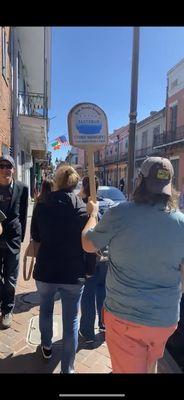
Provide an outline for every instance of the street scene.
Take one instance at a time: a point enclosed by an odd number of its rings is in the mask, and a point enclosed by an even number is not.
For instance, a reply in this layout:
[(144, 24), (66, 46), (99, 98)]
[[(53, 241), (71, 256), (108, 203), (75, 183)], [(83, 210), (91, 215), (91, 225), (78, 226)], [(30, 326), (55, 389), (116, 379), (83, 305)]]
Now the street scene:
[[(0, 26), (0, 374), (182, 374), (184, 370), (184, 132), (184, 55), (182, 47), (184, 36), (184, 27), (91, 27)], [(124, 58), (120, 53), (121, 45), (124, 50)]]

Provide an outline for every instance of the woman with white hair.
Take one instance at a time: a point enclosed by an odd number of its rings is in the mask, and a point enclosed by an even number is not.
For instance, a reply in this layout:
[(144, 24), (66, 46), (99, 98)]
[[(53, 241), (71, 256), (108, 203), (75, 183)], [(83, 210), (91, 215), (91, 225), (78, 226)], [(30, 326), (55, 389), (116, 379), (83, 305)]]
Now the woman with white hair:
[(33, 276), (36, 281), (37, 288), (40, 295), (40, 307), (39, 324), (41, 335), (41, 349), (43, 357), (47, 359), (51, 358), (52, 353), (53, 319), (54, 300), (55, 292), (59, 291), (62, 302), (62, 311), (63, 333), (61, 363), (61, 372), (66, 373), (74, 373), (74, 361), (78, 343), (78, 312), (85, 279), (85, 266), (81, 241), (81, 232), (88, 218), (85, 204), (73, 192), (80, 178), (77, 172), (71, 166), (63, 165), (57, 169), (54, 180), (55, 191), (51, 192), (44, 201), (38, 203), (34, 210), (31, 226), (31, 236), (33, 240), (40, 243), (40, 245), (34, 269)]

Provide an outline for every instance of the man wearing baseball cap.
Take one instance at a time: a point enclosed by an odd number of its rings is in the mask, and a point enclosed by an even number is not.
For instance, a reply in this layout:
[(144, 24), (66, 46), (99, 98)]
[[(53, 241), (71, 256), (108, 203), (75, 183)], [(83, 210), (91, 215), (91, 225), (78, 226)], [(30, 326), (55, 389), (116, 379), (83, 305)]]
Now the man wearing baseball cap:
[(147, 188), (150, 193), (161, 194), (165, 194), (171, 196), (172, 192), (172, 180), (174, 173), (173, 167), (169, 159), (160, 157), (147, 157), (147, 158), (143, 163), (140, 170), (141, 175), (145, 178), (145, 183)]
[(2, 222), (2, 233), (0, 237), (0, 302), (1, 308), (0, 327), (5, 329), (10, 327), (12, 320), (12, 314), (15, 303), (15, 291), (18, 275), (21, 243), (24, 239), (26, 225), (28, 202), (28, 188), (21, 182), (14, 180), (13, 176), (15, 169), (15, 163), (13, 158), (9, 155), (0, 156), (0, 209), (4, 215), (4, 219)]
[(90, 201), (87, 207), (90, 217), (82, 233), (82, 241), (83, 249), (87, 252), (94, 252), (108, 245), (109, 249), (109, 266), (106, 279), (106, 297), (104, 305), (104, 319), (106, 330), (106, 340), (111, 358), (113, 373), (142, 373), (155, 372), (157, 360), (163, 356), (166, 342), (176, 329), (180, 316), (180, 304), (182, 293), (182, 273), (184, 261), (184, 215), (179, 211), (174, 189), (172, 188), (173, 168), (169, 159), (160, 157), (148, 157), (142, 164), (135, 191), (133, 195), (133, 201), (122, 203), (117, 206), (110, 208), (96, 226), (96, 217), (99, 205)]

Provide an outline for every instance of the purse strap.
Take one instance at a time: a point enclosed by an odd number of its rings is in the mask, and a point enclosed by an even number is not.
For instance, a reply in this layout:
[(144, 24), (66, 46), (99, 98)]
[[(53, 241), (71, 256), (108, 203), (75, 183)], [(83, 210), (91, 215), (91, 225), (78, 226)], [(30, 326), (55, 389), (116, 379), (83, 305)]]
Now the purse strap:
[[(31, 241), (25, 251), (23, 259), (23, 279), (26, 281), (28, 281), (31, 277), (34, 265), (35, 253), (34, 245), (33, 241)], [(31, 258), (31, 262), (30, 267), (27, 275), (27, 263), (28, 255), (30, 251), (30, 246), (32, 245), (33, 247), (33, 254)]]

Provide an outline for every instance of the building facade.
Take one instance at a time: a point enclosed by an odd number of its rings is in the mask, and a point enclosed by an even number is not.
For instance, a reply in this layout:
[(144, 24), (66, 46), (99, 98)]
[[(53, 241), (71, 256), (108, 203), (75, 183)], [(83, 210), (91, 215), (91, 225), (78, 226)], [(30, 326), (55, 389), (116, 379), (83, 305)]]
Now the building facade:
[[(110, 184), (113, 186), (119, 187), (120, 180), (123, 176), (125, 183), (125, 188), (127, 187), (128, 169), (128, 147), (129, 125), (118, 129), (113, 132), (113, 134), (109, 135), (109, 144), (95, 153), (95, 159), (96, 173), (100, 179), (101, 183), (106, 185)], [(153, 148), (154, 138), (155, 137), (164, 131), (166, 119), (165, 118), (165, 107), (161, 111), (152, 111), (148, 117), (137, 123), (136, 127), (135, 144), (135, 167), (134, 176), (136, 179), (140, 166), (146, 157), (146, 156), (157, 155), (159, 151)]]
[(0, 27), (0, 155), (5, 154), (10, 154), (11, 138), (11, 130), (12, 126), (11, 111), (12, 104), (11, 103), (12, 93), (11, 70), (11, 31), (10, 27), (6, 27), (2, 26), (4, 27)]
[(166, 124), (164, 132), (157, 136), (154, 141), (154, 148), (158, 150), (160, 155), (164, 155), (170, 158), (173, 165), (175, 174), (174, 181), (174, 185), (178, 191), (184, 191), (184, 59), (183, 59), (169, 71), (168, 70), (167, 77), (166, 116)]
[(127, 170), (128, 148), (128, 124), (127, 126), (116, 129), (113, 133), (109, 135), (109, 141), (108, 145), (107, 145), (95, 152), (94, 160), (95, 160), (96, 173), (100, 180), (101, 184), (106, 185), (110, 184), (114, 186), (118, 186), (121, 178), (123, 177), (126, 182), (127, 176)]
[(159, 154), (158, 150), (154, 148), (154, 142), (157, 137), (164, 132), (165, 128), (166, 121), (166, 117), (165, 108), (158, 111), (151, 111), (149, 116), (143, 120), (137, 123), (136, 127), (135, 144), (135, 171), (134, 176), (136, 177), (139, 171), (140, 166), (147, 156), (155, 156)]
[(85, 158), (85, 154), (84, 150), (76, 147), (72, 146), (67, 155), (65, 161), (67, 163), (74, 167), (81, 177), (85, 174), (86, 165)]
[(13, 27), (11, 30), (11, 48), (12, 70), (12, 105), (12, 130), (11, 151), (16, 163), (17, 178), (28, 185), (30, 196), (33, 197), (35, 182), (35, 178), (39, 189), (41, 183), (42, 167), (47, 160), (48, 132), (49, 125), (48, 114), (48, 109), (50, 105), (50, 83), (51, 47), (51, 27)]

